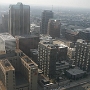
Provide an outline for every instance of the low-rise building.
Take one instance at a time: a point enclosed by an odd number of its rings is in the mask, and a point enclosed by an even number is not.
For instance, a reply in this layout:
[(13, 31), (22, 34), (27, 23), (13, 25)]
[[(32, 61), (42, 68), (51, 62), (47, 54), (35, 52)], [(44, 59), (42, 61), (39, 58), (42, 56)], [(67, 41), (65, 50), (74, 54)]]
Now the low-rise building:
[(74, 80), (84, 77), (86, 73), (87, 72), (82, 70), (76, 68), (72, 69), (66, 70), (66, 74), (69, 79), (74, 79)]

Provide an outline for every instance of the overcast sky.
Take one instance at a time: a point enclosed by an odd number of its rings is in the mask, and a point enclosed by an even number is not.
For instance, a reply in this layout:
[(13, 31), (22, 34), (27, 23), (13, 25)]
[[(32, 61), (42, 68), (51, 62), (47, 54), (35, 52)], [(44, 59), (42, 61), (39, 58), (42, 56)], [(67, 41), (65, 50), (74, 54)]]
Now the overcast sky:
[(64, 6), (68, 7), (66, 6), (71, 7), (79, 7), (86, 8), (90, 8), (90, 0), (0, 0), (0, 3), (6, 3), (10, 4), (11, 3), (12, 4), (13, 2), (13, 4), (18, 2), (22, 2), (24, 4), (31, 4), (44, 5), (50, 5), (57, 6), (55, 5), (60, 6)]

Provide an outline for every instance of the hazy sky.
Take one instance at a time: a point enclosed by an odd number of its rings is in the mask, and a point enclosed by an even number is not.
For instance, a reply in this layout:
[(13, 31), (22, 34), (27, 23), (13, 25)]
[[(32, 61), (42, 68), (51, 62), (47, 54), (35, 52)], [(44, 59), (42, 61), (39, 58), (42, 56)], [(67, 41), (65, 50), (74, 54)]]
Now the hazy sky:
[(63, 6), (76, 7), (84, 7), (82, 8), (86, 7), (84, 8), (90, 8), (90, 0), (0, 0), (0, 3), (10, 3), (8, 4), (13, 3), (22, 2), (24, 4), (31, 4), (44, 5), (52, 5), (55, 6), (53, 5), (57, 6), (55, 5), (59, 6)]

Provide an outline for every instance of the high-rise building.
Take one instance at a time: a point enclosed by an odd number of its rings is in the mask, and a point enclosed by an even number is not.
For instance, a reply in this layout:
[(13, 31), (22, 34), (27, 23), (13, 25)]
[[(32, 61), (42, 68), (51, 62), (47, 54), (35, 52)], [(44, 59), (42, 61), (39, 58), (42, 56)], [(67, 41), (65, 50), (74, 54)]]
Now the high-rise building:
[(48, 23), (49, 19), (53, 18), (53, 12), (49, 10), (45, 10), (42, 12), (42, 16), (41, 29), (41, 34), (47, 34)]
[(60, 29), (61, 25), (60, 20), (50, 19), (48, 23), (48, 29), (47, 34), (51, 36), (53, 38), (57, 37), (60, 38)]
[(75, 60), (74, 64), (79, 67), (81, 67), (79, 68), (85, 71), (90, 71), (90, 43), (85, 42), (85, 40), (80, 39), (78, 40), (77, 40), (75, 48)]
[[(14, 68), (9, 61), (5, 59), (6, 60), (0, 60), (0, 79), (5, 87), (8, 88), (5, 90), (16, 90), (15, 87), (16, 87), (15, 82), (15, 69)], [(1, 90), (3, 90), (2, 88)]]
[(65, 61), (67, 57), (67, 47), (65, 45), (61, 44), (57, 43), (59, 42), (55, 43), (54, 42), (51, 37), (48, 37), (45, 41), (45, 39), (40, 41), (38, 47), (38, 62), (39, 68), (43, 71), (44, 75), (49, 77), (50, 78), (55, 78), (56, 74), (56, 62), (58, 62)]
[(7, 14), (3, 14), (2, 17), (2, 29), (3, 31), (1, 32), (8, 32), (8, 14), (6, 13)]
[(28, 5), (23, 5), (22, 3), (18, 3), (15, 5), (11, 5), (9, 8), (9, 30), (10, 34), (14, 36), (17, 35), (29, 34), (30, 30), (30, 6)]

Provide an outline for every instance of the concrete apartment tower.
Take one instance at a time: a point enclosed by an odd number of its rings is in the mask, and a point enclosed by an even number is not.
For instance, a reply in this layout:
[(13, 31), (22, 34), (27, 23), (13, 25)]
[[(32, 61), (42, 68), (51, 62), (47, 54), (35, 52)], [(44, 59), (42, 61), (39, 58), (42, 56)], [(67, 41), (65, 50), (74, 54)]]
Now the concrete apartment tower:
[(41, 33), (42, 34), (47, 34), (48, 23), (49, 19), (53, 18), (53, 12), (50, 10), (45, 10), (42, 12), (42, 16), (41, 19), (42, 17), (41, 26), (41, 31), (40, 29)]
[(28, 5), (23, 5), (22, 3), (18, 3), (15, 5), (10, 5), (9, 10), (9, 33), (14, 36), (17, 35), (29, 34), (30, 28), (30, 6)]
[(81, 69), (85, 71), (90, 72), (90, 43), (88, 43), (84, 40), (80, 39), (78, 39), (75, 46), (75, 59), (74, 64), (80, 68)]
[[(5, 90), (16, 90), (15, 87), (16, 87), (15, 84), (15, 69), (14, 68), (7, 59), (3, 60), (0, 60), (0, 79), (5, 87), (6, 89)], [(4, 90), (4, 89), (1, 88), (1, 90)]]
[(48, 29), (47, 34), (51, 36), (52, 38), (56, 38), (56, 37), (60, 38), (60, 29), (61, 25), (60, 20), (50, 19), (48, 23)]

